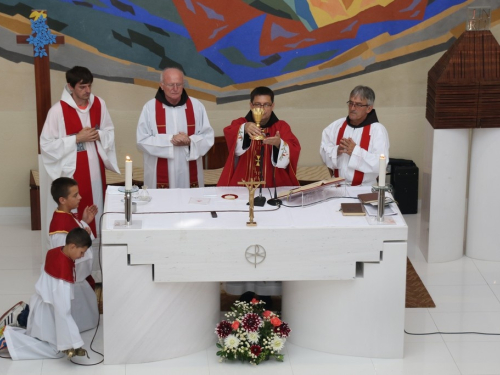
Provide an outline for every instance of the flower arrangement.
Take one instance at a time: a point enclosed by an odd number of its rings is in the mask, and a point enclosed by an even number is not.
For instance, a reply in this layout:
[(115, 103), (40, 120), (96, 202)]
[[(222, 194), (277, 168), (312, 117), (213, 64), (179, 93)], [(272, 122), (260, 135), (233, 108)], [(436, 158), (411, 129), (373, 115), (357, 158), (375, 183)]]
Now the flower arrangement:
[(225, 360), (239, 360), (257, 365), (263, 361), (268, 359), (272, 356), (277, 360), (282, 362), (284, 355), (279, 353), (284, 347), (285, 342), (291, 331), (287, 323), (281, 321), (278, 315), (264, 308), (265, 302), (253, 298), (250, 303), (246, 302), (236, 301), (231, 308), (232, 311), (225, 314), (227, 319), (220, 322), (216, 327), (215, 332), (219, 338), (217, 355), (221, 357), (221, 361)]

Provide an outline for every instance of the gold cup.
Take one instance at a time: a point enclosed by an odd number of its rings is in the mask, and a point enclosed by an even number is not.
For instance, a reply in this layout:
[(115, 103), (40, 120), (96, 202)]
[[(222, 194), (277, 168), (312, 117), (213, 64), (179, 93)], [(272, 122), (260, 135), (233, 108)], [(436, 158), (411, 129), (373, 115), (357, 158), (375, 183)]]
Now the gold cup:
[[(258, 128), (260, 129), (260, 122), (264, 113), (264, 108), (258, 107), (254, 107), (256, 108), (252, 108), (252, 112), (254, 120)], [(262, 140), (266, 138), (264, 134), (263, 135), (261, 130), (261, 135), (255, 136), (251, 138), (254, 140)]]

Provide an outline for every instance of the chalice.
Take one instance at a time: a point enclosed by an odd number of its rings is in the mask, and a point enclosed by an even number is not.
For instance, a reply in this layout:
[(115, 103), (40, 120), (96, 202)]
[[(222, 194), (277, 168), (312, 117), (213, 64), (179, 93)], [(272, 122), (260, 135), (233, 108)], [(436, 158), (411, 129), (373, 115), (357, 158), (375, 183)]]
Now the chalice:
[[(260, 129), (260, 122), (264, 113), (264, 108), (260, 107), (254, 107), (256, 108), (252, 108), (252, 112), (254, 120), (258, 128)], [(253, 140), (262, 140), (266, 138), (264, 134), (263, 135), (261, 130), (261, 134), (257, 136), (252, 137)]]

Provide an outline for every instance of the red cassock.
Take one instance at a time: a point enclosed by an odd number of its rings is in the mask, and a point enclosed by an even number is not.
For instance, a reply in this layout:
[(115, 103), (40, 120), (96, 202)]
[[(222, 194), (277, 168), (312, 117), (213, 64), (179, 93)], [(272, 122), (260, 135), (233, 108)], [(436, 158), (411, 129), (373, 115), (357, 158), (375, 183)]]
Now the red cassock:
[[(249, 121), (254, 121), (243, 117), (235, 120), (223, 130), (228, 147), (229, 155), (220, 178), (218, 182), (217, 186), (241, 186), (237, 184), (243, 180), (248, 181), (252, 178), (255, 180), (260, 180), (261, 167), (256, 167), (256, 160), (258, 155), (263, 155), (262, 160), (262, 173), (265, 184), (262, 186), (271, 187), (278, 186), (298, 186), (299, 184), (296, 175), (299, 156), (301, 148), (298, 140), (292, 132), (290, 126), (284, 121), (280, 120), (273, 114), (268, 123), (269, 127), (262, 128), (267, 137), (275, 136), (278, 131), (282, 140), (289, 146), (289, 165), (285, 168), (280, 168), (272, 166), (271, 157), (276, 159), (279, 151), (277, 147), (263, 144), (262, 141), (251, 141), (250, 146), (245, 153), (241, 155), (235, 161), (235, 148), (238, 138), (238, 132), (241, 125)], [(264, 149), (262, 154), (261, 146)], [(272, 174), (275, 173), (274, 180)]]

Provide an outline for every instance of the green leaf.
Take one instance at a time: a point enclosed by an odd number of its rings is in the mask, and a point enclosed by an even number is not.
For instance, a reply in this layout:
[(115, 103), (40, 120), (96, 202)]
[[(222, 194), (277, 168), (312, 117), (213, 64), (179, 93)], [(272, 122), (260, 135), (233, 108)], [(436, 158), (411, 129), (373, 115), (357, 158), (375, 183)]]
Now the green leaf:
[(216, 347), (217, 347), (221, 349), (223, 348), (221, 344), (220, 343), (216, 343)]

